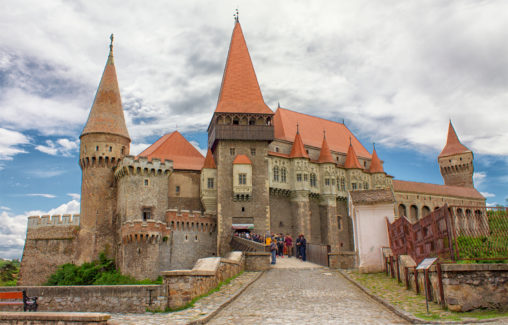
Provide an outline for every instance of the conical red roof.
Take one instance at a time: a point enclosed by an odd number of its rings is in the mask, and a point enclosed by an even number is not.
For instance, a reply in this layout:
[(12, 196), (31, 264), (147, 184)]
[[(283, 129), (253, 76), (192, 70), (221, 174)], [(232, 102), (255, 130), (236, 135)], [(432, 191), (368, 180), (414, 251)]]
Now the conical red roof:
[(334, 163), (334, 161), (329, 148), (326, 140), (326, 136), (323, 136), (323, 140), (321, 148), (320, 155), (318, 161), (320, 163)]
[(115, 66), (113, 56), (112, 45), (110, 45), (110, 51), (102, 77), (86, 124), (81, 135), (93, 133), (107, 133), (119, 135), (129, 139), (129, 136), (124, 117)]
[(352, 145), (350, 145), (346, 156), (346, 159), (344, 167), (347, 168), (355, 168), (362, 169), (362, 167), (358, 159), (354, 149)]
[(471, 152), (468, 148), (461, 144), (456, 133), (452, 124), (450, 120), (449, 125), (447, 143), (438, 157), (440, 158), (446, 156), (463, 153), (466, 152)]
[(375, 147), (373, 150), (371, 164), (369, 170), (370, 173), (384, 173), (384, 169), (375, 149)]
[(169, 160), (173, 161), (173, 168), (179, 170), (201, 170), (204, 164), (205, 159), (199, 151), (181, 135), (178, 131), (174, 131), (173, 133), (167, 134), (160, 138), (153, 144), (137, 156), (146, 157), (150, 160), (153, 158), (157, 158), (163, 160)]
[(215, 168), (217, 168), (215, 163), (213, 155), (210, 148), (209, 148), (207, 152), (207, 154), (204, 163), (203, 168), (217, 169)]
[(265, 103), (260, 89), (239, 21), (236, 21), (232, 36), (227, 60), (225, 68), (220, 92), (215, 112), (242, 113), (250, 113), (273, 114), (273, 112)]
[(309, 157), (306, 151), (302, 140), (299, 132), (297, 131), (293, 144), (289, 157), (292, 158), (309, 158)]

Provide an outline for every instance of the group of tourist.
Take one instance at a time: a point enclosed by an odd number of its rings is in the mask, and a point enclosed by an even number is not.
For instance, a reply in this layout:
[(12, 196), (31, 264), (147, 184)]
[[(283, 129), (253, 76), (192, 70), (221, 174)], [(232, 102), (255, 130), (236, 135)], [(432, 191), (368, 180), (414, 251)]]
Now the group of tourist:
[(289, 234), (283, 235), (282, 233), (276, 234), (276, 235), (272, 233), (269, 237), (267, 234), (265, 245), (269, 246), (272, 258), (271, 264), (276, 264), (276, 256), (283, 257), (287, 254), (288, 258), (293, 256), (293, 249), (296, 248), (296, 257), (302, 260), (302, 261), (306, 261), (306, 246), (307, 242), (303, 234), (300, 234), (296, 240), (295, 247), (293, 245), (293, 238)]
[(237, 232), (236, 231), (235, 236), (246, 239), (254, 241), (260, 243), (264, 243), (265, 241), (265, 237), (256, 233), (244, 232)]

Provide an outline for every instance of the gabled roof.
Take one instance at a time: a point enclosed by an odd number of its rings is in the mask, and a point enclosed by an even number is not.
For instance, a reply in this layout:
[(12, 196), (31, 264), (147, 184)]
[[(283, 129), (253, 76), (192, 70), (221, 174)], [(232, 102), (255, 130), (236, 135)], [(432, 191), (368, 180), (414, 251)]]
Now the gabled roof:
[(153, 144), (137, 156), (147, 157), (148, 159), (157, 158), (163, 160), (173, 160), (173, 168), (176, 170), (201, 170), (205, 159), (201, 153), (177, 131), (165, 135), (159, 139)]
[(295, 136), (294, 139), (293, 145), (289, 156), (291, 158), (309, 158), (303, 143), (299, 132), (297, 131)]
[(226, 64), (219, 96), (215, 112), (237, 113), (249, 113), (272, 114), (274, 113), (265, 103), (260, 89), (239, 21), (236, 21), (232, 36)]
[(485, 199), (476, 189), (472, 188), (458, 186), (442, 185), (426, 183), (407, 181), (397, 180), (393, 180), (393, 188), (395, 192), (407, 192), (423, 194), (429, 194), (458, 197), (480, 199)]
[(438, 157), (440, 158), (446, 156), (468, 152), (471, 152), (468, 148), (461, 144), (460, 140), (459, 140), (457, 135), (452, 124), (451, 120), (450, 119), (448, 133), (447, 142), (441, 153), (440, 153)]
[(82, 132), (81, 136), (92, 133), (108, 133), (122, 136), (130, 140), (124, 117), (119, 89), (113, 55), (113, 45), (111, 44), (108, 58), (96, 94), (87, 122)]
[(215, 163), (213, 155), (210, 148), (209, 148), (207, 152), (207, 154), (204, 163), (203, 168), (217, 169), (215, 168), (217, 168)]
[(236, 156), (233, 162), (233, 164), (252, 164), (251, 160), (247, 156), (243, 154), (240, 154)]
[(348, 150), (345, 163), (344, 166), (346, 168), (354, 168), (363, 169), (358, 159), (353, 146), (351, 144), (348, 149)]
[(274, 117), (274, 138), (291, 142), (295, 139), (296, 129), (296, 125), (299, 124), (299, 131), (303, 141), (306, 145), (320, 148), (322, 143), (322, 138), (319, 131), (325, 130), (327, 135), (327, 142), (331, 151), (345, 154), (348, 150), (350, 140), (358, 156), (370, 159), (371, 155), (356, 138), (353, 134), (344, 124), (297, 112), (282, 108), (278, 108)]
[(335, 163), (332, 156), (329, 148), (327, 142), (326, 137), (324, 134), (319, 158), (318, 161), (318, 163)]
[(369, 168), (369, 172), (372, 173), (384, 173), (384, 169), (375, 149), (375, 147), (373, 150), (371, 164)]

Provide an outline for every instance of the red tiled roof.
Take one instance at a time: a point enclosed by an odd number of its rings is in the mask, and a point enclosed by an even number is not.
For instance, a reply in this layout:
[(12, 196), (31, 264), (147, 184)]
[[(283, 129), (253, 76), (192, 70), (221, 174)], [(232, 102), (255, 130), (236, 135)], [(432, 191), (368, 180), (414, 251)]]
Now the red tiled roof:
[(356, 168), (363, 169), (358, 159), (353, 146), (351, 145), (350, 145), (347, 153), (346, 160), (344, 166), (346, 168)]
[(331, 151), (342, 153), (347, 153), (351, 138), (352, 144), (358, 156), (370, 159), (371, 155), (356, 138), (348, 128), (344, 124), (297, 112), (282, 108), (278, 108), (274, 117), (274, 138), (292, 142), (295, 137), (297, 122), (299, 125), (299, 131), (305, 145), (312, 146), (317, 148), (321, 148), (322, 138), (320, 132), (326, 131), (327, 137), (327, 142)]
[(82, 132), (81, 136), (92, 133), (107, 133), (120, 135), (130, 140), (124, 117), (119, 89), (112, 51), (112, 47), (110, 47), (110, 51), (96, 95), (86, 124)]
[(440, 153), (438, 157), (440, 158), (446, 156), (463, 153), (466, 152), (471, 152), (468, 148), (461, 144), (456, 133), (452, 124), (450, 120), (448, 132), (447, 142), (441, 153)]
[(165, 135), (159, 139), (153, 144), (137, 156), (146, 157), (150, 160), (153, 158), (157, 158), (163, 160), (173, 160), (173, 168), (177, 170), (201, 170), (205, 159), (201, 153), (177, 131)]
[(332, 156), (329, 148), (327, 143), (326, 136), (323, 136), (323, 140), (321, 148), (320, 155), (318, 161), (320, 163), (335, 163)]
[(289, 154), (286, 154), (278, 152), (268, 151), (268, 155), (281, 157), (285, 158), (289, 158)]
[(207, 152), (207, 154), (204, 163), (203, 168), (217, 169), (215, 168), (217, 168), (215, 163), (213, 155), (210, 148), (209, 148)]
[(237, 112), (244, 113), (250, 113), (273, 114), (273, 112), (265, 103), (260, 89), (241, 27), (239, 22), (236, 22), (233, 32), (219, 96), (217, 106), (215, 112), (220, 112), (233, 113)]
[(233, 162), (233, 164), (252, 164), (251, 160), (245, 155), (244, 154), (240, 154), (236, 156)]
[(370, 164), (369, 172), (372, 173), (384, 173), (384, 169), (375, 149), (375, 147), (372, 154), (371, 166)]
[(426, 183), (407, 181), (397, 180), (393, 180), (393, 188), (395, 192), (407, 192), (438, 195), (459, 197), (479, 199), (485, 199), (476, 189), (464, 187), (456, 186), (442, 185)]
[(289, 157), (292, 158), (309, 158), (303, 143), (299, 132), (297, 132), (295, 136), (291, 151)]

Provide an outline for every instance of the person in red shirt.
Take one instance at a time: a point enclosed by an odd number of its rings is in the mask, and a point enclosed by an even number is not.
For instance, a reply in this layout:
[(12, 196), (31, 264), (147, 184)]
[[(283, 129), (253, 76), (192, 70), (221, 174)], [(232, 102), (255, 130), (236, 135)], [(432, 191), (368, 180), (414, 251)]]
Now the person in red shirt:
[(292, 241), (293, 241), (291, 236), (288, 233), (285, 238), (285, 245), (287, 250), (287, 254), (289, 258), (290, 257), (293, 255), (292, 252), (293, 248)]

